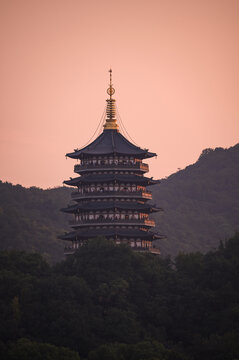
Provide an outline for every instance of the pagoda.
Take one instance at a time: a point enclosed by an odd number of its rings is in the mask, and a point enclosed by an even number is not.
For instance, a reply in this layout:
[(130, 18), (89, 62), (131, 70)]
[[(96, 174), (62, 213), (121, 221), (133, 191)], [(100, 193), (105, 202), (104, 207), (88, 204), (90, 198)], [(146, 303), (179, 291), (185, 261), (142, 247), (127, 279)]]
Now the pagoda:
[(76, 188), (71, 194), (74, 204), (60, 210), (73, 216), (73, 220), (69, 221), (72, 230), (59, 238), (63, 240), (68, 240), (70, 245), (65, 248), (65, 255), (72, 254), (90, 238), (102, 236), (118, 244), (127, 244), (136, 251), (148, 251), (157, 254), (161, 251), (153, 246), (153, 241), (162, 237), (151, 230), (155, 225), (155, 221), (149, 218), (150, 214), (162, 210), (147, 202), (152, 199), (152, 194), (146, 187), (160, 182), (143, 175), (149, 171), (148, 164), (141, 162), (146, 159), (157, 155), (135, 145), (128, 140), (119, 131), (116, 115), (116, 100), (112, 98), (115, 91), (112, 84), (112, 70), (110, 70), (110, 84), (107, 92), (109, 96), (107, 100), (105, 123), (103, 127), (103, 131), (93, 142), (81, 149), (76, 149), (72, 152), (65, 155), (80, 162), (74, 166), (74, 172), (80, 175), (63, 183)]

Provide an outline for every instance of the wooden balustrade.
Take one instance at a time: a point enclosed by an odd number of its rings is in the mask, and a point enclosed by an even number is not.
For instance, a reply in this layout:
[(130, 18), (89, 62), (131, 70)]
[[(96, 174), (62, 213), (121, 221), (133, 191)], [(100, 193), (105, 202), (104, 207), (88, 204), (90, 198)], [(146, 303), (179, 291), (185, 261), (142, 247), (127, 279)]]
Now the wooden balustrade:
[(77, 192), (73, 192), (72, 195), (72, 199), (76, 200), (77, 199), (88, 197), (142, 197), (148, 199), (152, 199), (152, 192), (150, 191), (128, 191), (124, 190), (118, 191), (102, 191), (94, 190), (96, 191), (83, 192), (85, 193)]
[(69, 221), (69, 225), (76, 226), (95, 225), (95, 226), (100, 225), (110, 225), (115, 224), (120, 225), (118, 224), (127, 225), (144, 225), (148, 226), (153, 227), (155, 226), (155, 222), (154, 220), (144, 219), (118, 219), (102, 218), (104, 219), (99, 218), (98, 219), (86, 220), (71, 220)]
[(125, 169), (129, 169), (140, 170), (144, 172), (148, 172), (149, 171), (149, 167), (148, 164), (142, 163), (122, 163), (118, 162), (120, 163), (104, 164), (105, 163), (97, 164), (77, 164), (74, 166), (74, 170), (76, 173), (79, 172), (87, 170), (102, 169), (102, 170), (106, 169), (110, 170), (111, 169), (115, 169), (120, 170), (121, 168), (125, 170)]

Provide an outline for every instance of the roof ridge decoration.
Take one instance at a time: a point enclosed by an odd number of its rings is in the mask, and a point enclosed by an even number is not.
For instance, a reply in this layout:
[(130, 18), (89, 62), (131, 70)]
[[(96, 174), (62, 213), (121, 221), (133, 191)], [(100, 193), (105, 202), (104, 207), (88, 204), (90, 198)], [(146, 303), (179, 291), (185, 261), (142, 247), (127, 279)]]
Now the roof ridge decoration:
[(107, 104), (106, 111), (106, 121), (104, 125), (104, 130), (115, 130), (119, 131), (119, 128), (117, 123), (116, 114), (116, 104), (115, 106), (116, 100), (112, 98), (112, 96), (115, 92), (115, 89), (113, 88), (112, 79), (112, 69), (109, 70), (110, 76), (110, 82), (109, 87), (107, 90), (107, 92), (110, 97), (110, 98), (106, 100)]

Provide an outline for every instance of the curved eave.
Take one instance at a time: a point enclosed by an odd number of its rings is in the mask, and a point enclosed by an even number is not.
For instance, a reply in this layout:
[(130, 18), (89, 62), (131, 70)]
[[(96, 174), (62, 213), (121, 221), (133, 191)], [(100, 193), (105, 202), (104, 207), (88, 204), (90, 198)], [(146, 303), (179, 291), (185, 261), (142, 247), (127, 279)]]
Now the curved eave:
[(106, 152), (98, 152), (97, 154), (93, 152), (88, 152), (90, 151), (84, 152), (79, 150), (71, 153), (68, 153), (64, 156), (74, 159), (81, 159), (85, 156), (104, 156), (109, 155), (109, 156), (113, 155), (122, 156), (132, 156), (136, 157), (140, 159), (144, 159), (151, 158), (157, 156), (157, 154), (152, 152), (146, 152), (144, 151), (135, 153), (121, 152), (116, 151)]
[(152, 178), (142, 177), (144, 176), (130, 175), (113, 175), (113, 176), (110, 174), (106, 175), (106, 174), (102, 176), (98, 175), (94, 175), (82, 176), (68, 180), (64, 180), (64, 184), (72, 186), (76, 186), (81, 184), (100, 183), (108, 183), (112, 182), (117, 181), (120, 183), (132, 183), (148, 185), (152, 185), (160, 183), (160, 181), (158, 180), (153, 180)]
[(99, 236), (103, 236), (107, 238), (112, 237), (117, 237), (138, 238), (149, 240), (161, 239), (162, 235), (148, 231), (139, 230), (135, 229), (86, 229), (88, 230), (84, 230), (74, 231), (60, 236), (57, 238), (64, 240), (71, 240), (69, 241), (78, 240), (82, 240), (86, 239), (95, 238)]
[(93, 211), (114, 210), (136, 210), (147, 213), (162, 211), (163, 210), (154, 206), (150, 206), (149, 204), (131, 203), (113, 202), (93, 202), (95, 203), (89, 202), (91, 203), (71, 205), (66, 208), (62, 208), (61, 211), (67, 213), (74, 213), (82, 211)]

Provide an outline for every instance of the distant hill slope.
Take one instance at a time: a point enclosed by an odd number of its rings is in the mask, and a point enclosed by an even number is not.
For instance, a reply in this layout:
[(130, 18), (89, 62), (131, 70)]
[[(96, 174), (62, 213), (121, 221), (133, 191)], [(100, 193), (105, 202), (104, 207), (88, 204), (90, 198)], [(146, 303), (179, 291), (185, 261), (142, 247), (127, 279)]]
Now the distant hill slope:
[(187, 167), (163, 180), (159, 186), (152, 187), (154, 198), (154, 202), (164, 209), (163, 213), (156, 214), (154, 217), (157, 221), (159, 232), (167, 235), (166, 240), (160, 240), (160, 247), (163, 254), (168, 254), (176, 255), (179, 251), (186, 252), (199, 251), (206, 252), (217, 247), (220, 240), (224, 240), (232, 235), (239, 230), (239, 144), (227, 149), (219, 148), (213, 149), (205, 149), (196, 163)]
[[(163, 208), (165, 212), (155, 214), (154, 217), (157, 221), (157, 228), (159, 232), (168, 235), (166, 239), (158, 241), (163, 255), (169, 254), (176, 255), (180, 252), (190, 252), (198, 250), (204, 252), (216, 248), (220, 240), (224, 240), (239, 230), (239, 144), (228, 149), (216, 148), (215, 150), (205, 149), (197, 162), (163, 180), (160, 185), (152, 186), (153, 196), (153, 202)], [(72, 189), (64, 187), (45, 190), (34, 187), (27, 189), (19, 185), (14, 186), (9, 183), (0, 183), (0, 249), (20, 249), (28, 251), (39, 251), (52, 261), (57, 261), (63, 258), (63, 251), (64, 245), (63, 241), (56, 239), (58, 235), (69, 229), (66, 216), (58, 210), (69, 203)]]
[(50, 261), (58, 261), (63, 259), (63, 253), (64, 245), (63, 241), (56, 239), (58, 235), (67, 230), (67, 220), (65, 215), (58, 210), (69, 202), (71, 190), (65, 187), (46, 190), (33, 187), (29, 188), (25, 188), (19, 185), (14, 186), (9, 183), (4, 183), (0, 182), (0, 249), (20, 249), (28, 251), (38, 251), (45, 255)]

